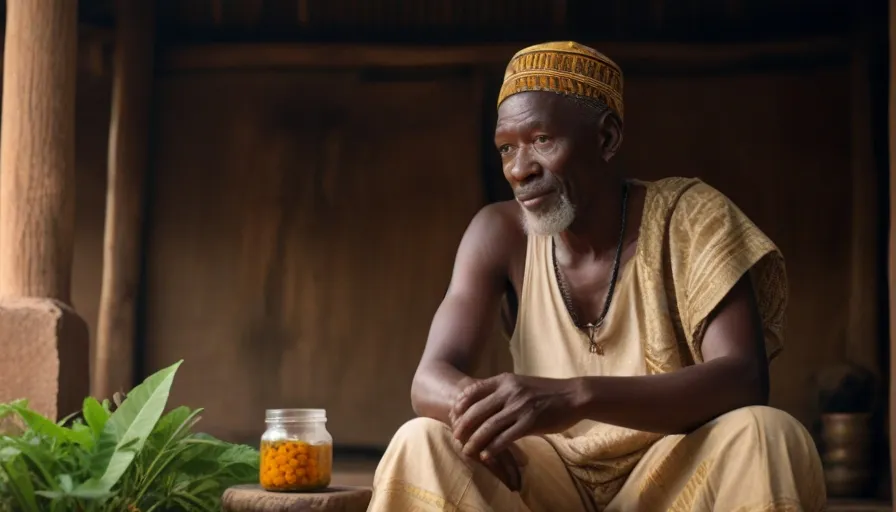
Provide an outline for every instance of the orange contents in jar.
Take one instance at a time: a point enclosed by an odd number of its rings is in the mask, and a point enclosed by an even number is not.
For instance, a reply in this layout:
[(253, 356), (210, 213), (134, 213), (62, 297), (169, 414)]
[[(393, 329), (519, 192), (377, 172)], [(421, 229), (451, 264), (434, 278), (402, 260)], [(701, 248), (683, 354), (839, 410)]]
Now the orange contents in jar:
[(274, 491), (306, 491), (324, 488), (330, 484), (332, 469), (332, 444), (311, 444), (301, 441), (288, 441), (262, 441), (261, 445), (260, 484), (265, 490)]

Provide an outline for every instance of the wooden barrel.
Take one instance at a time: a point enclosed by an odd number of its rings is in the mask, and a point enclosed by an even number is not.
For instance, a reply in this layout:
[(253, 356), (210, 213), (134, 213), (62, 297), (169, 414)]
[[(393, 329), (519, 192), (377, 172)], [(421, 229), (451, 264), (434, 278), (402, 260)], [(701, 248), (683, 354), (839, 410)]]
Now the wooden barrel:
[(366, 512), (373, 491), (368, 487), (358, 487), (334, 486), (320, 491), (303, 493), (267, 492), (258, 485), (242, 485), (228, 488), (222, 496), (222, 511), (227, 512), (298, 512), (315, 511), (350, 512)]

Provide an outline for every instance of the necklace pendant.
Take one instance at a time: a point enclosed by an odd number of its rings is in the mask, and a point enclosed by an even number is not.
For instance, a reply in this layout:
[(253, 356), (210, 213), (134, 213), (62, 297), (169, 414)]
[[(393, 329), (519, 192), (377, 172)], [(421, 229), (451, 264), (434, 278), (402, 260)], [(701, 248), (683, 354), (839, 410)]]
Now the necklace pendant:
[(589, 333), (589, 352), (593, 354), (603, 355), (604, 353), (603, 346), (595, 340), (596, 333), (601, 328), (601, 322), (596, 324), (591, 324), (587, 325)]

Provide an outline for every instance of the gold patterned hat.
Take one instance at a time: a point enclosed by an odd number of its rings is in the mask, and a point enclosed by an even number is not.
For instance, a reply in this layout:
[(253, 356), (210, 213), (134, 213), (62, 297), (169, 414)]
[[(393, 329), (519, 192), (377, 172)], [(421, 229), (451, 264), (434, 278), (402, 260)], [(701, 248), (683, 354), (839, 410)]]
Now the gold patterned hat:
[(507, 98), (518, 93), (528, 91), (546, 91), (598, 100), (616, 112), (619, 117), (623, 118), (623, 75), (619, 66), (606, 56), (590, 47), (569, 41), (544, 43), (522, 49), (513, 56), (506, 69), (503, 84), (499, 93), (498, 106)]

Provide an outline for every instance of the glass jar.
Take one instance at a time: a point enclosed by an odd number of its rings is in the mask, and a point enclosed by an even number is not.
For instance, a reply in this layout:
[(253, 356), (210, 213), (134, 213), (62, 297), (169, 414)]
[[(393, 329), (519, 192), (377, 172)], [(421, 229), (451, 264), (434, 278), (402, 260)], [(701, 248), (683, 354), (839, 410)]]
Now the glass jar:
[(322, 409), (271, 409), (266, 411), (266, 420), (267, 429), (261, 438), (260, 451), (260, 483), (263, 489), (270, 491), (310, 491), (325, 488), (330, 484), (332, 473), (332, 437), (326, 429), (326, 411)]

